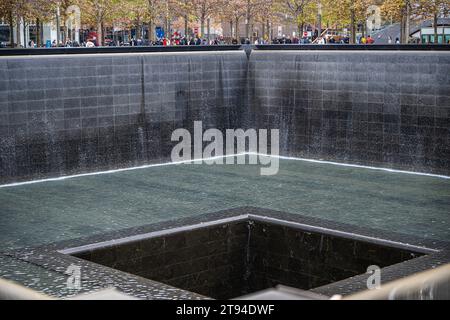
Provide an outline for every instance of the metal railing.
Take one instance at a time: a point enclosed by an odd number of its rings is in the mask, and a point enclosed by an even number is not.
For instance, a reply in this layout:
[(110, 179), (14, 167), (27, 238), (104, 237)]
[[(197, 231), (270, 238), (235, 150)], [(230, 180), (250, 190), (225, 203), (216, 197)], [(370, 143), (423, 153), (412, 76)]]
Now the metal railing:
[(368, 290), (344, 297), (343, 300), (446, 300), (450, 299), (450, 263), (437, 268), (418, 273), (408, 277), (393, 281), (381, 286), (379, 289)]
[(55, 298), (45, 295), (31, 289), (15, 283), (4, 279), (0, 279), (0, 300), (55, 300)]
[[(390, 282), (377, 289), (367, 290), (343, 297), (337, 295), (332, 297), (333, 300), (450, 300), (450, 263), (435, 269), (431, 269), (414, 275)], [(57, 300), (55, 298), (48, 296), (10, 281), (4, 279), (0, 279), (0, 300)], [(276, 289), (270, 289), (252, 294), (242, 298), (247, 299), (257, 298), (260, 299), (274, 299), (279, 300), (290, 299), (326, 299), (326, 297), (314, 294), (308, 291), (303, 291), (292, 288), (283, 287)], [(136, 299), (110, 288), (96, 292), (69, 298), (74, 300), (85, 299), (99, 300), (121, 299)]]

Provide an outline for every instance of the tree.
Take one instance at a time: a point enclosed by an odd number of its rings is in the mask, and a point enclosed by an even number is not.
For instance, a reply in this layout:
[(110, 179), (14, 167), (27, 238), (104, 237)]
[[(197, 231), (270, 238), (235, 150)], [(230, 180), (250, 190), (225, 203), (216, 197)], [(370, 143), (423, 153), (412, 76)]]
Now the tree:
[[(201, 36), (203, 37), (205, 33), (205, 22), (209, 21), (209, 20), (213, 15), (216, 12), (218, 3), (216, 0), (193, 0), (192, 3), (192, 9), (196, 18), (200, 21), (200, 28)], [(210, 32), (209, 27), (209, 22), (208, 24), (208, 28), (207, 32), (209, 37)]]
[(229, 23), (230, 29), (230, 37), (238, 39), (239, 37), (239, 24), (241, 20), (245, 15), (244, 4), (245, 6), (245, 0), (230, 0), (228, 1), (222, 1), (221, 6), (220, 15), (220, 19), (224, 22)]
[(79, 2), (84, 16), (90, 24), (95, 25), (97, 33), (98, 39), (98, 45), (104, 45), (104, 33), (105, 23), (114, 21), (113, 16), (115, 11), (120, 8), (120, 0), (83, 0)]
[(245, 28), (245, 36), (248, 40), (250, 37), (250, 29), (251, 23), (253, 19), (257, 12), (259, 12), (260, 8), (261, 8), (262, 4), (266, 2), (265, 0), (245, 0)]
[(292, 18), (297, 25), (299, 37), (303, 34), (305, 24), (313, 20), (317, 11), (316, 0), (282, 0), (282, 5), (285, 9), (285, 10)]
[(381, 11), (383, 15), (393, 21), (400, 23), (400, 43), (408, 43), (409, 39), (410, 27), (411, 15), (418, 13), (419, 7), (417, 2), (421, 0), (385, 0), (381, 7)]
[(421, 15), (425, 18), (433, 18), (434, 38), (434, 43), (437, 44), (438, 42), (438, 18), (448, 15), (450, 8), (450, 0), (419, 0), (418, 6), (418, 10)]
[(356, 43), (356, 28), (357, 24), (362, 24), (364, 27), (368, 14), (368, 8), (373, 2), (369, 0), (322, 0), (321, 2), (323, 6), (324, 13), (323, 14), (324, 20), (331, 22), (336, 25), (338, 24), (342, 25), (349, 26), (351, 31), (351, 43)]
[(148, 40), (150, 41), (154, 41), (155, 39), (155, 34), (154, 30), (156, 22), (158, 18), (162, 13), (164, 8), (165, 8), (163, 0), (146, 0), (147, 4), (146, 10), (147, 10), (148, 32)]
[(193, 5), (192, 1), (186, 0), (180, 0), (178, 4), (178, 9), (180, 14), (183, 18), (184, 22), (184, 28), (185, 36), (188, 37), (189, 31), (188, 32), (189, 27), (189, 23), (192, 19), (193, 14), (192, 16), (191, 12), (193, 7)]
[(17, 44), (19, 44), (21, 39), (22, 31), (20, 27), (21, 20), (23, 21), (25, 26), (26, 19), (30, 17), (32, 6), (34, 3), (33, 1), (21, 0), (0, 0), (0, 16), (4, 18), (8, 21), (10, 32), (9, 37), (11, 46), (15, 47), (13, 31), (14, 29), (14, 25), (16, 25), (16, 36)]
[(120, 22), (125, 25), (136, 30), (136, 38), (142, 38), (142, 28), (144, 23), (148, 18), (148, 12), (147, 8), (148, 4), (147, 0), (122, 0), (119, 9), (118, 15), (120, 18)]
[(41, 29), (42, 23), (51, 21), (54, 17), (55, 10), (56, 6), (56, 1), (52, 0), (53, 1), (39, 0), (34, 0), (31, 9), (30, 18), (35, 20), (36, 28), (36, 41), (38, 46), (42, 45), (41, 33)]
[(272, 0), (267, 0), (261, 2), (257, 9), (259, 9), (255, 13), (254, 17), (254, 21), (261, 24), (261, 38), (268, 40), (270, 37), (270, 29), (271, 21), (275, 20), (276, 8), (276, 1)]

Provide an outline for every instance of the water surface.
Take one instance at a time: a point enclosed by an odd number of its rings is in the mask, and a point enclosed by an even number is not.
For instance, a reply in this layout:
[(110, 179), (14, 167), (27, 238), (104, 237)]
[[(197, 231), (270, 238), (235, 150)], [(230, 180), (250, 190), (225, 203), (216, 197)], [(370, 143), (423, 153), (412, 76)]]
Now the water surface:
[(272, 176), (261, 176), (258, 165), (206, 165), (188, 164), (161, 166), (97, 175), (77, 177), (69, 179), (0, 188), (0, 241), (2, 249), (17, 248), (88, 236), (99, 233), (205, 213), (240, 206), (253, 206), (273, 209), (377, 229), (397, 232), (429, 239), (450, 240), (450, 180), (437, 177), (416, 175), (293, 160), (280, 160), (279, 174)]

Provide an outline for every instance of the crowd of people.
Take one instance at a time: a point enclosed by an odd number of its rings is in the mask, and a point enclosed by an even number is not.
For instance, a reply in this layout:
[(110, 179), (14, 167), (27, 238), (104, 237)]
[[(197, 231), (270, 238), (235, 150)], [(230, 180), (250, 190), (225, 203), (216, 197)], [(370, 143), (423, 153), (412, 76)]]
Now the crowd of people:
[[(105, 39), (104, 46), (180, 46), (221, 45), (232, 44), (236, 45), (241, 44), (253, 44), (257, 45), (266, 44), (334, 44), (350, 44), (350, 38), (346, 36), (329, 35), (315, 38), (307, 37), (297, 38), (283, 35), (270, 40), (259, 38), (252, 40), (245, 38), (238, 39), (234, 38), (215, 37), (214, 39), (209, 39), (197, 36), (191, 37), (180, 36), (159, 38), (153, 41), (147, 39), (137, 38), (133, 38), (129, 41), (125, 41), (116, 39)], [(96, 39), (88, 39), (82, 42), (74, 41), (69, 39), (64, 42), (60, 41), (58, 44), (56, 40), (43, 45), (47, 47), (95, 47), (99, 45)], [(356, 39), (358, 44), (373, 44), (375, 41), (370, 35)], [(29, 40), (28, 47), (37, 47), (33, 40)], [(395, 39), (395, 43), (399, 43), (399, 39)], [(388, 42), (393, 43), (393, 41)]]
[[(105, 40), (104, 46), (165, 46), (188, 45), (217, 45), (230, 44), (222, 38), (215, 38), (212, 40), (210, 40), (196, 36), (196, 37), (187, 38), (185, 37), (163, 38), (159, 38), (153, 41), (145, 39), (139, 38), (138, 39), (134, 38), (128, 41), (109, 39)], [(52, 40), (50, 47), (94, 47), (99, 45), (96, 39), (87, 39), (81, 43), (69, 39), (64, 42), (60, 41), (58, 44), (56, 40)], [(31, 40), (28, 44), (29, 47), (36, 47), (35, 43)], [(238, 44), (238, 41), (232, 41), (232, 43)]]

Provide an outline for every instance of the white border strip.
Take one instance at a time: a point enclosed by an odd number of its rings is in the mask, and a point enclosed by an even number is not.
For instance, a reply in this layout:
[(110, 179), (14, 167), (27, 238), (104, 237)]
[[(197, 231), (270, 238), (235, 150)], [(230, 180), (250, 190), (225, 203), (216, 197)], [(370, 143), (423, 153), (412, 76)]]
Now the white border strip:
[(245, 153), (250, 154), (261, 156), (265, 156), (277, 158), (285, 160), (291, 160), (309, 162), (313, 163), (328, 164), (347, 167), (351, 167), (374, 170), (383, 171), (394, 173), (399, 173), (415, 175), (433, 177), (445, 179), (450, 179), (450, 176), (436, 174), (417, 172), (402, 170), (388, 168), (368, 166), (362, 165), (335, 162), (331, 161), (302, 158), (283, 156), (276, 155), (272, 155), (257, 153)]
[(343, 238), (351, 239), (359, 241), (375, 243), (380, 245), (394, 247), (400, 249), (407, 249), (426, 254), (438, 252), (441, 250), (399, 242), (391, 240), (358, 234), (317, 226), (297, 222), (288, 220), (284, 220), (263, 215), (247, 214), (203, 222), (196, 224), (159, 230), (151, 232), (129, 236), (121, 238), (93, 243), (76, 247), (72, 247), (67, 249), (57, 250), (59, 253), (71, 255), (101, 248), (109, 247), (146, 239), (169, 235), (186, 231), (190, 231), (223, 224), (231, 222), (235, 222), (249, 220), (254, 220), (260, 222), (268, 222), (275, 224), (292, 228), (297, 228), (301, 230), (336, 236)]
[(126, 237), (89, 244), (62, 250), (57, 251), (64, 254), (70, 254), (79, 253), (99, 248), (108, 247), (141, 240), (163, 236), (186, 231), (190, 231), (207, 227), (212, 226), (219, 225), (231, 222), (243, 221), (248, 219), (250, 217), (247, 215), (241, 215), (237, 216), (226, 218), (197, 223), (197, 224), (165, 229), (160, 230), (147, 233), (130, 236)]
[(213, 160), (223, 158), (245, 155), (247, 153), (242, 153), (240, 154), (236, 154), (206, 158), (174, 162), (161, 163), (144, 165), (140, 166), (124, 168), (102, 171), (79, 174), (58, 177), (27, 181), (0, 185), (0, 188), (4, 188), (32, 184), (47, 182), (52, 181), (58, 181), (75, 178), (88, 176), (92, 176), (106, 174), (110, 174), (119, 172), (130, 171), (155, 167), (167, 166), (172, 165), (187, 164), (192, 162)]
[(431, 248), (408, 244), (407, 243), (369, 236), (333, 229), (317, 226), (305, 224), (288, 220), (284, 220), (276, 218), (260, 215), (248, 214), (249, 218), (261, 222), (269, 222), (275, 224), (291, 227), (295, 226), (300, 229), (304, 231), (308, 231), (326, 234), (333, 235), (343, 238), (348, 238), (365, 242), (369, 241), (381, 245), (395, 247), (401, 249), (408, 249), (418, 251), (422, 253), (428, 254), (441, 251), (440, 250)]
[(41, 179), (21, 182), (0, 185), (0, 188), (5, 188), (40, 183), (54, 181), (58, 181), (75, 178), (88, 176), (92, 176), (106, 174), (143, 169), (154, 167), (168, 166), (171, 165), (187, 164), (192, 162), (213, 160), (223, 158), (233, 157), (247, 155), (252, 155), (272, 157), (284, 160), (288, 160), (301, 161), (313, 163), (328, 164), (339, 166), (350, 167), (382, 171), (394, 173), (398, 173), (439, 178), (444, 179), (450, 179), (450, 176), (401, 170), (379, 167), (375, 167), (362, 165), (343, 163), (321, 160), (274, 155), (251, 152), (246, 152), (242, 153), (198, 159), (182, 161), (153, 164), (147, 165), (102, 171), (71, 175), (52, 178)]

